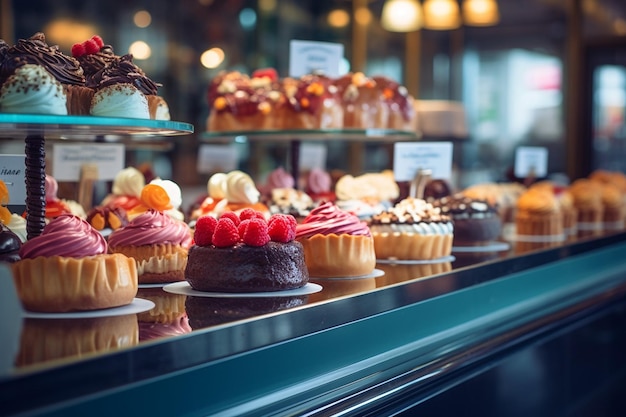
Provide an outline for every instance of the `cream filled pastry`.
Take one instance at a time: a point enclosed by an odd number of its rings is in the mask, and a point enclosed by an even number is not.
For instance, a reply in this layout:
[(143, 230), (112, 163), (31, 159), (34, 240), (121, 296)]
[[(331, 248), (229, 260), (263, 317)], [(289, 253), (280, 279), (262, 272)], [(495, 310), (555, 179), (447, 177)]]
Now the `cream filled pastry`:
[(104, 198), (100, 205), (107, 206), (112, 208), (119, 207), (128, 212), (140, 204), (140, 198), (142, 190), (145, 185), (145, 177), (139, 170), (133, 167), (127, 167), (116, 174), (113, 183), (111, 193)]
[(67, 115), (66, 95), (62, 86), (43, 66), (31, 64), (26, 64), (16, 69), (14, 74), (7, 79), (0, 90), (0, 111), (6, 113), (50, 114), (55, 115)]
[(137, 293), (137, 272), (134, 260), (120, 254), (108, 254), (108, 245), (102, 235), (83, 219), (70, 214), (62, 214), (44, 227), (41, 235), (30, 239), (22, 245), (19, 253), (21, 260), (13, 264), (13, 275), (17, 290), (24, 307), (29, 310), (47, 312), (60, 312), (80, 310), (89, 310), (113, 307), (129, 304)]

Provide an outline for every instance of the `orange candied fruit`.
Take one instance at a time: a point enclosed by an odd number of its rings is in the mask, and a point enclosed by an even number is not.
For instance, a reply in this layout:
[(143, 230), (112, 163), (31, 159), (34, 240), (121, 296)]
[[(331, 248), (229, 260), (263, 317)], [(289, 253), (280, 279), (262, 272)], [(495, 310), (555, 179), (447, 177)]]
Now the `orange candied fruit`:
[(259, 103), (258, 108), (259, 111), (264, 115), (268, 115), (271, 111), (271, 105), (267, 102), (261, 102), (263, 103)]
[(383, 91), (383, 96), (388, 100), (393, 98), (394, 94), (394, 93), (391, 89), (387, 88), (386, 87)]
[(227, 105), (227, 102), (225, 98), (223, 97), (219, 97), (215, 99), (213, 105), (216, 110), (220, 111), (225, 109)]
[(302, 108), (308, 108), (310, 105), (310, 100), (305, 97), (300, 100), (300, 104)]
[(5, 182), (2, 180), (0, 180), (0, 205), (7, 205), (9, 202), (9, 192)]
[(324, 93), (325, 89), (323, 85), (321, 83), (317, 82), (313, 82), (307, 87), (306, 92), (313, 95), (320, 96)]
[(143, 187), (141, 194), (141, 200), (143, 204), (150, 208), (160, 211), (171, 209), (172, 207), (169, 196), (164, 188), (158, 185), (154, 184), (148, 184)]

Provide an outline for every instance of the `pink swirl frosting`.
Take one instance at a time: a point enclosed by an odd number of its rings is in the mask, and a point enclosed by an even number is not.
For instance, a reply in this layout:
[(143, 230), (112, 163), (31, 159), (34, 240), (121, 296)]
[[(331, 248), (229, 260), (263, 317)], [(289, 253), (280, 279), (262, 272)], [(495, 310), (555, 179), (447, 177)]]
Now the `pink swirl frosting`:
[(45, 183), (44, 187), (45, 193), (45, 197), (46, 201), (57, 201), (58, 199), (57, 194), (58, 196), (58, 183), (55, 178), (49, 175), (45, 175)]
[(173, 219), (162, 212), (151, 209), (134, 218), (129, 224), (114, 231), (109, 237), (108, 242), (111, 247), (130, 246), (140, 246), (158, 244), (167, 244), (180, 245), (184, 247), (190, 247), (192, 239), (189, 226), (183, 222)]
[(22, 245), (19, 253), (22, 258), (34, 258), (40, 256), (48, 257), (51, 256), (58, 256), (78, 258), (103, 254), (107, 254), (108, 248), (107, 243), (103, 236), (97, 231), (86, 221), (74, 215), (68, 214), (63, 214), (53, 220), (43, 228), (42, 234), (27, 241)]
[(295, 183), (293, 176), (286, 171), (281, 167), (279, 167), (271, 172), (268, 176), (267, 181), (267, 186), (270, 190), (274, 189), (283, 188), (293, 188)]
[(312, 193), (319, 194), (329, 192), (331, 188), (332, 179), (329, 173), (318, 168), (312, 168), (308, 176), (308, 188)]
[(327, 235), (332, 234), (347, 234), (354, 235), (371, 236), (370, 230), (366, 223), (359, 220), (359, 218), (352, 214), (342, 210), (332, 203), (328, 202), (324, 202), (310, 212), (310, 213), (305, 219), (302, 224), (298, 224), (296, 230), (296, 239), (307, 238), (317, 234)]

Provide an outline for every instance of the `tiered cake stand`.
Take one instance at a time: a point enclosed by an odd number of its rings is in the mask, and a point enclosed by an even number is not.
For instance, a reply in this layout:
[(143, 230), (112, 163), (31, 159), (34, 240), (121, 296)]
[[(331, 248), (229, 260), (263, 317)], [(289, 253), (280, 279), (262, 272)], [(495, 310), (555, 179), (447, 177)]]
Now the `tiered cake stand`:
[(85, 116), (67, 116), (12, 114), (0, 113), (0, 138), (25, 139), (25, 164), (27, 239), (40, 235), (45, 225), (45, 139), (61, 139), (85, 141), (117, 141), (128, 138), (132, 140), (157, 140), (166, 137), (191, 134), (194, 130), (191, 124), (173, 121)]

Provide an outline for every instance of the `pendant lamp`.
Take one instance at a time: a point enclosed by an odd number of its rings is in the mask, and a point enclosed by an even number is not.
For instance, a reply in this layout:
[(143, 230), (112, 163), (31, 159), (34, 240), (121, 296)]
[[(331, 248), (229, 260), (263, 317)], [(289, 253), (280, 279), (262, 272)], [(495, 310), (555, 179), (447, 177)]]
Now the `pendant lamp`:
[(451, 30), (460, 27), (461, 21), (459, 6), (456, 0), (425, 0), (423, 5), (424, 19), (424, 28), (435, 30)]
[(383, 6), (381, 22), (382, 25), (386, 30), (394, 32), (411, 32), (420, 29), (422, 25), (422, 9), (418, 0), (387, 0)]
[(498, 7), (496, 0), (463, 0), (462, 7), (464, 23), (469, 26), (490, 26), (498, 23), (500, 17)]

